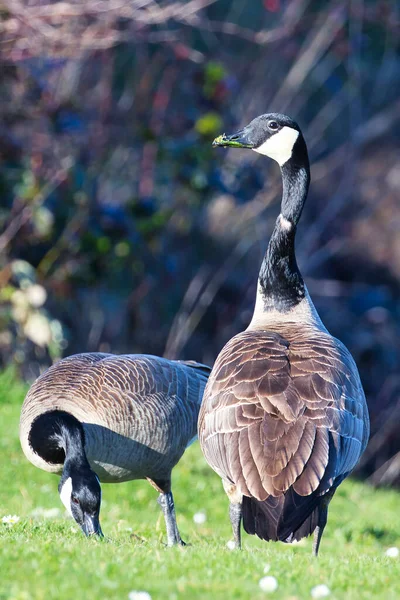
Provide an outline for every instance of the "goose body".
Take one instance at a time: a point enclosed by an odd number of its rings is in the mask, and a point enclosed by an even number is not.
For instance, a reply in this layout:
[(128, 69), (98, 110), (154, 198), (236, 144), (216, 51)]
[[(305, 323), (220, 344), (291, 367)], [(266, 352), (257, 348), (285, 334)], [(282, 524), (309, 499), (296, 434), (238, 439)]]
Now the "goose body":
[(310, 178), (306, 146), (298, 125), (284, 115), (272, 114), (257, 118), (238, 134), (217, 138), (216, 144), (251, 148), (276, 160), (281, 166), (284, 189), (280, 213), (260, 270), (254, 315), (248, 329), (232, 338), (218, 356), (207, 384), (199, 417), (199, 440), (206, 460), (221, 477), (230, 501), (230, 514), (236, 545), (240, 547), (240, 528), (242, 517), (245, 531), (266, 540), (292, 542), (315, 532), (313, 549), (316, 555), (327, 518), (327, 507), (337, 487), (356, 465), (366, 446), (369, 434), (369, 418), (364, 394), (356, 366), (348, 350), (326, 330), (313, 304), (296, 263), (294, 244), (296, 228), (306, 197)]
[[(173, 361), (149, 355), (120, 355), (90, 353), (71, 356), (60, 361), (43, 373), (32, 385), (22, 406), (20, 424), (20, 442), (25, 455), (33, 465), (50, 472), (63, 474), (68, 462), (68, 449), (75, 444), (78, 453), (101, 482), (114, 483), (145, 478), (160, 492), (161, 501), (173, 502), (170, 490), (171, 472), (197, 433), (197, 418), (209, 368), (194, 362)], [(79, 472), (80, 459), (72, 470)], [(174, 543), (173, 536), (168, 541)]]

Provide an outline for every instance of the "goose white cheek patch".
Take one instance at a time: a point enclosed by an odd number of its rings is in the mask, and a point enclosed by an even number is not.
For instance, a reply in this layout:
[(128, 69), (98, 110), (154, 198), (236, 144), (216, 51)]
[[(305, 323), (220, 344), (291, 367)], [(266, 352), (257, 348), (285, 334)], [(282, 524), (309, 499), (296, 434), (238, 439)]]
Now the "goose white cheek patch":
[(254, 149), (254, 151), (269, 157), (275, 160), (281, 166), (290, 159), (294, 145), (298, 137), (299, 132), (292, 128), (287, 126), (285, 126), (277, 133), (273, 135), (259, 147)]
[(72, 482), (72, 480), (70, 476), (64, 483), (61, 489), (60, 494), (60, 498), (63, 504), (70, 515), (72, 516), (71, 507)]

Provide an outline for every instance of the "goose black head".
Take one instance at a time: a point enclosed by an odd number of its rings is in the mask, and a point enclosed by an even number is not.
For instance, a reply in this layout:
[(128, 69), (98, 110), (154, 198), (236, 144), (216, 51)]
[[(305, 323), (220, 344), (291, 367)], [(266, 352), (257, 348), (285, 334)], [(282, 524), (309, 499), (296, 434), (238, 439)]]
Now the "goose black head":
[(281, 166), (285, 164), (292, 156), (296, 145), (297, 151), (306, 152), (305, 145), (299, 126), (291, 119), (285, 115), (277, 113), (270, 113), (261, 115), (253, 120), (241, 130), (234, 134), (230, 135), (224, 134), (214, 139), (213, 146), (217, 146), (243, 148), (248, 148), (273, 159)]
[(68, 511), (82, 529), (86, 536), (96, 535), (103, 536), (99, 521), (99, 517), (101, 501), (101, 487), (97, 476), (89, 467), (78, 469), (73, 469), (65, 462), (63, 473), (58, 487), (61, 500)]

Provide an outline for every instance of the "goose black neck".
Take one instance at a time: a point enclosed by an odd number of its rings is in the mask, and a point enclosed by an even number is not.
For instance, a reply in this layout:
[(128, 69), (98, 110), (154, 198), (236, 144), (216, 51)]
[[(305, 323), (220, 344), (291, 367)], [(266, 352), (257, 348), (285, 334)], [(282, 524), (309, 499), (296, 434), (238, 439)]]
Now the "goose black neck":
[(291, 158), (281, 167), (283, 190), (281, 206), (281, 213), (278, 218), (263, 260), (259, 276), (259, 282), (264, 302), (264, 311), (276, 310), (287, 313), (305, 297), (305, 288), (303, 279), (297, 265), (295, 253), (295, 241), (296, 227), (301, 215), (307, 195), (310, 182), (310, 174), (307, 150), (304, 139), (300, 133), (294, 146)]
[(33, 450), (47, 462), (53, 464), (64, 464), (64, 468), (69, 467), (80, 469), (88, 466), (88, 463), (84, 447), (85, 443), (85, 438), (82, 424), (71, 414), (65, 411), (54, 410), (45, 413), (36, 418), (32, 424), (29, 435), (29, 442)]

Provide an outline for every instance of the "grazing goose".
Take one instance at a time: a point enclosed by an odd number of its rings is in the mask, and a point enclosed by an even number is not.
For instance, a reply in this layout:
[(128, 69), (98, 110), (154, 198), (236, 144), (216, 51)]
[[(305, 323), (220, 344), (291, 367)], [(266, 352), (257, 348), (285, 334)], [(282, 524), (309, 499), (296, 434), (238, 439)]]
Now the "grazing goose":
[(183, 544), (177, 527), (171, 485), (171, 472), (190, 443), (196, 438), (197, 418), (204, 389), (210, 371), (209, 367), (190, 361), (173, 361), (149, 355), (117, 355), (98, 353), (89, 353), (70, 356), (53, 365), (34, 382), (23, 403), (20, 421), (20, 441), (25, 455), (32, 464), (47, 471), (61, 474), (59, 491), (62, 502), (86, 535), (96, 534), (102, 535), (99, 519), (101, 496), (100, 481), (114, 483), (146, 478), (159, 493), (158, 501), (163, 512), (166, 524), (168, 545)]
[(369, 434), (369, 420), (366, 402), (356, 365), (344, 345), (328, 333), (314, 307), (296, 262), (294, 242), (297, 226), (307, 194), (310, 180), (309, 163), (306, 145), (298, 125), (285, 115), (265, 113), (236, 134), (219, 136), (212, 145), (252, 149), (277, 161), (281, 168), (283, 191), (281, 209), (260, 269), (254, 315), (247, 330), (233, 337), (219, 354), (207, 384), (199, 417), (199, 440), (206, 460), (221, 477), (230, 502), (230, 515), (236, 547), (241, 547), (240, 528), (242, 517), (245, 531), (266, 540), (289, 542), (303, 538), (315, 531), (313, 553), (317, 555), (327, 516), (328, 505), (338, 486), (354, 468), (366, 446)]

